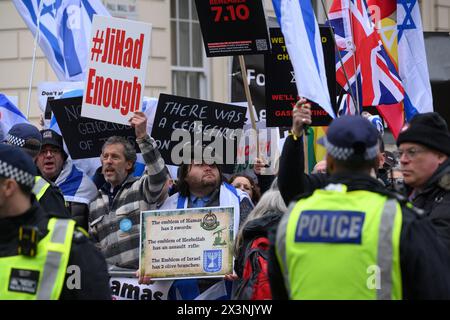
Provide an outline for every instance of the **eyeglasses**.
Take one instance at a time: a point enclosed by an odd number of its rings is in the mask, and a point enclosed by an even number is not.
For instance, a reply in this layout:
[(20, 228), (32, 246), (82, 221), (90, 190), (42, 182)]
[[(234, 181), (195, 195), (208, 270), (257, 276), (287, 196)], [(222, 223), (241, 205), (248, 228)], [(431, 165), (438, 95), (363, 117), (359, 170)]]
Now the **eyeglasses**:
[(46, 153), (50, 152), (51, 155), (53, 155), (57, 154), (61, 152), (60, 149), (56, 148), (48, 148), (44, 149), (41, 149), (40, 153), (38, 154), (40, 155), (44, 155), (44, 156), (48, 154)]
[(404, 155), (409, 159), (414, 159), (418, 154), (428, 151), (424, 149), (420, 149), (413, 147), (406, 150), (398, 149), (397, 151), (399, 158), (402, 158), (403, 154)]

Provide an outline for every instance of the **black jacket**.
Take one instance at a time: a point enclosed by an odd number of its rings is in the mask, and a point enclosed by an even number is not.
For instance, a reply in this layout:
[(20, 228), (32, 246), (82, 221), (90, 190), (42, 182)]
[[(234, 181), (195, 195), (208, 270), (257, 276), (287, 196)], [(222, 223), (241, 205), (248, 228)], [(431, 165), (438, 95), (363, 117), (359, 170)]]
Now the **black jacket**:
[(324, 187), (327, 183), (328, 175), (320, 173), (316, 174), (306, 175), (304, 172), (304, 157), (303, 144), (301, 139), (294, 140), (292, 136), (288, 136), (285, 141), (280, 159), (278, 178), (278, 184), (279, 190), (287, 206), (295, 198), (301, 194), (311, 192), (316, 189)]
[(415, 206), (424, 210), (436, 229), (439, 236), (446, 246), (448, 251), (450, 252), (450, 159), (449, 159), (439, 167), (433, 175), (428, 181), (425, 187), (418, 193), (414, 195), (412, 202)]
[(237, 257), (235, 263), (234, 268), (237, 275), (242, 278), (243, 274), (245, 259), (246, 249), (251, 242), (255, 239), (259, 237), (268, 237), (268, 232), (270, 228), (277, 226), (283, 214), (279, 212), (267, 212), (265, 215), (257, 219), (253, 220), (246, 224), (243, 230), (243, 240)]
[[(328, 183), (329, 175), (324, 173), (308, 174), (310, 175), (304, 173), (304, 153), (302, 139), (293, 140), (292, 136), (287, 136), (280, 159), (278, 179), (278, 186), (281, 194), (287, 206), (288, 204), (298, 196), (305, 193), (309, 193), (316, 189), (325, 187)], [(378, 178), (384, 183), (386, 189), (398, 191), (395, 186), (389, 180), (388, 174), (384, 168), (377, 171)]]
[[(402, 226), (400, 238), (400, 260), (403, 294), (403, 299), (450, 299), (450, 254), (438, 237), (435, 229), (428, 218), (415, 209), (407, 208), (405, 199), (396, 194), (388, 192), (380, 182), (368, 176), (348, 174), (329, 176), (328, 183), (341, 183), (347, 185), (348, 191), (359, 190), (367, 190), (398, 199), (402, 206)], [(273, 247), (271, 247), (269, 265), (270, 282), (274, 299), (286, 299), (287, 295), (282, 275)], [(275, 243), (276, 231), (273, 227), (269, 233), (270, 243)]]
[[(109, 284), (109, 277), (105, 260), (101, 254), (90, 241), (79, 231), (74, 232), (68, 266), (75, 265), (79, 267), (81, 272), (81, 282), (80, 289), (70, 289), (66, 286), (68, 278), (75, 273), (67, 273), (60, 299), (64, 300), (111, 299), (111, 292)], [(16, 217), (0, 219), (0, 257), (7, 257), (17, 255), (18, 239), (18, 233), (20, 226), (36, 226), (39, 230), (39, 238), (42, 239), (48, 232), (47, 227), (50, 215), (45, 213), (33, 196), (32, 206), (28, 211), (21, 215)], [(56, 217), (61, 219), (61, 216)]]

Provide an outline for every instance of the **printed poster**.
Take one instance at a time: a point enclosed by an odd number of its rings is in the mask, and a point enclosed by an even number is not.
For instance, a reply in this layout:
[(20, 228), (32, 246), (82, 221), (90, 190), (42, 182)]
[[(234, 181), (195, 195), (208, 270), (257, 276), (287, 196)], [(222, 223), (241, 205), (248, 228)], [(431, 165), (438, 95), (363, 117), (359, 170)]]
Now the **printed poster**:
[(179, 209), (162, 211), (145, 211), (141, 213), (141, 245), (140, 268), (141, 274), (155, 279), (209, 278), (219, 278), (233, 273), (234, 207), (211, 207), (207, 208)]

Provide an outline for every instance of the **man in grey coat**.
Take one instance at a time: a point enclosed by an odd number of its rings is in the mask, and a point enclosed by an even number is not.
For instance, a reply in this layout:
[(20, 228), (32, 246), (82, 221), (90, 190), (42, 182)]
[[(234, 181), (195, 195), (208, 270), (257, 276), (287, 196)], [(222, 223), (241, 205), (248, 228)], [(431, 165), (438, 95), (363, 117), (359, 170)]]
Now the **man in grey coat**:
[(147, 118), (143, 112), (135, 112), (129, 123), (135, 128), (136, 139), (147, 167), (146, 173), (141, 177), (134, 177), (133, 173), (136, 160), (136, 153), (134, 148), (126, 139), (119, 137), (110, 137), (104, 144), (101, 155), (102, 171), (106, 182), (100, 189), (95, 200), (90, 204), (89, 225), (89, 232), (97, 242), (98, 246), (104, 255), (109, 265), (137, 270), (139, 262), (139, 244), (140, 212), (157, 208), (157, 204), (164, 199), (163, 193), (167, 191), (164, 187), (167, 179), (167, 172), (164, 161), (158, 151), (154, 140), (147, 133), (146, 128)]

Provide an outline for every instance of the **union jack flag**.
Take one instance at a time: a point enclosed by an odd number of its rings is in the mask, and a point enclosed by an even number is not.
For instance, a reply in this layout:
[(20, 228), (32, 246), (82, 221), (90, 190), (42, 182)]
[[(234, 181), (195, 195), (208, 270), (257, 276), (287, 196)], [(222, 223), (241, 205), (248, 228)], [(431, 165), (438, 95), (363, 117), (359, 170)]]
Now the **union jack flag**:
[[(382, 104), (395, 104), (401, 102), (404, 97), (404, 89), (396, 68), (384, 47), (380, 37), (369, 16), (366, 1), (362, 0), (334, 0), (329, 13), (329, 23), (334, 29), (336, 42), (342, 58), (342, 64), (336, 52), (336, 80), (348, 93), (352, 94), (355, 101), (359, 101), (359, 106), (376, 106)], [(350, 89), (344, 74), (344, 67), (350, 84)], [(353, 109), (347, 103), (346, 113)]]

